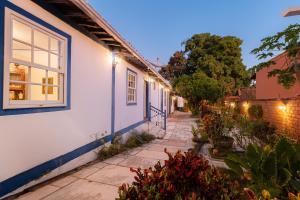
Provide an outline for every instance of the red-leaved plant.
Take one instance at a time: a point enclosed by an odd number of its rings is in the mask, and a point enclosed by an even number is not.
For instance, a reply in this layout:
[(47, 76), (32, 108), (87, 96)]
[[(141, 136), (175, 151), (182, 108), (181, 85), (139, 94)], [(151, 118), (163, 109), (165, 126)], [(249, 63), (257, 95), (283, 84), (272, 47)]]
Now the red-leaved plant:
[(192, 200), (203, 199), (216, 200), (241, 199), (240, 196), (241, 193), (238, 182), (233, 182), (224, 174), (217, 169), (209, 165), (206, 159), (191, 152), (186, 152), (184, 153), (178, 152), (173, 156), (165, 150), (169, 157), (163, 166), (159, 161), (153, 168), (143, 170), (139, 169), (131, 169), (131, 171), (136, 173), (135, 180), (132, 185), (124, 184), (119, 188), (119, 196), (118, 200), (140, 200), (165, 199), (186, 200), (190, 199)]

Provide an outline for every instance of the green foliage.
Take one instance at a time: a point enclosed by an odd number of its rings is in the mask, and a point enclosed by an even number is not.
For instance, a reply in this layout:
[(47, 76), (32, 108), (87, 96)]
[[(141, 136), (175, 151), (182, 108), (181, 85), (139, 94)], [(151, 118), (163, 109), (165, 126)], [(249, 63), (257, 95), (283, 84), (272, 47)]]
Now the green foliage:
[(144, 144), (148, 143), (156, 138), (152, 135), (145, 132), (144, 132), (140, 134), (136, 132), (134, 132), (128, 139), (125, 144), (124, 146), (127, 148), (133, 148), (141, 146)]
[(264, 189), (270, 192), (272, 197), (286, 197), (288, 192), (292, 192), (295, 193), (300, 192), (300, 175), (299, 177), (300, 169), (300, 145), (287, 140), (286, 138), (281, 138), (274, 147), (266, 146), (263, 148), (255, 144), (251, 144), (248, 146), (244, 157), (239, 157), (233, 154), (227, 157), (225, 161), (231, 170), (238, 175), (247, 179), (248, 180), (247, 185), (258, 194)]
[(261, 105), (251, 105), (248, 110), (248, 114), (251, 115), (249, 116), (255, 119), (261, 119), (263, 116), (263, 109)]
[(196, 142), (203, 143), (207, 143), (208, 141), (208, 135), (204, 130), (199, 127), (197, 128), (193, 126), (192, 125), (192, 129), (193, 141)]
[(178, 93), (183, 97), (188, 100), (190, 108), (194, 115), (199, 113), (200, 102), (204, 100), (206, 100), (210, 102), (215, 102), (222, 97), (223, 97), (223, 92), (219, 82), (207, 76), (203, 73), (204, 72), (198, 71), (197, 72), (190, 76), (184, 75), (178, 78), (174, 81), (173, 85), (177, 93)]
[(210, 166), (207, 160), (202, 157), (192, 153), (193, 152), (186, 152), (183, 154), (178, 152), (173, 156), (169, 153), (165, 152), (168, 154), (169, 158), (163, 166), (159, 161), (154, 167), (145, 170), (137, 169), (138, 170), (130, 169), (136, 173), (135, 180), (132, 185), (124, 184), (119, 188), (119, 196), (118, 200), (126, 200), (130, 199), (135, 200), (153, 199), (160, 200), (167, 200), (171, 199), (178, 200), (198, 199), (221, 200), (230, 200), (241, 199), (241, 190), (237, 182), (230, 181), (229, 177), (215, 168)]
[(276, 131), (276, 127), (268, 122), (262, 120), (258, 120), (256, 121), (251, 121), (250, 124), (250, 134), (258, 139), (264, 144), (273, 144), (276, 142), (277, 138)]
[(152, 135), (148, 133), (144, 132), (140, 133), (136, 132), (132, 132), (130, 136), (127, 140), (125, 144), (122, 144), (120, 143), (120, 139), (115, 140), (115, 142), (109, 146), (107, 147), (102, 148), (98, 153), (98, 157), (101, 161), (109, 158), (113, 156), (121, 153), (129, 149), (141, 146), (144, 144), (148, 143), (156, 138)]
[(204, 128), (205, 131), (208, 135), (208, 137), (213, 138), (217, 138), (223, 136), (224, 136), (224, 123), (222, 119), (221, 115), (215, 112), (212, 112), (212, 113), (205, 115), (202, 120), (203, 120)]
[(186, 59), (184, 53), (185, 52), (178, 51), (174, 53), (170, 59), (167, 66), (161, 68), (159, 72), (164, 78), (168, 80), (172, 80), (175, 78), (180, 76), (184, 74), (186, 63)]
[(241, 86), (245, 86), (249, 84), (248, 74), (246, 68), (242, 62), (241, 52), (241, 48), (242, 40), (236, 37), (231, 36), (227, 36), (223, 37), (216, 35), (212, 35), (209, 33), (205, 33), (201, 34), (195, 34), (183, 44), (185, 44), (185, 53), (187, 58), (186, 69), (186, 74), (190, 75), (194, 73), (199, 70), (205, 73), (209, 77), (218, 80), (224, 89), (227, 94), (231, 94), (235, 95), (237, 91)]
[[(264, 60), (275, 55), (276, 51), (277, 52), (283, 51), (287, 53), (284, 54), (286, 62), (281, 66), (276, 69), (269, 72), (269, 76), (277, 76), (279, 84), (283, 85), (287, 89), (294, 85), (296, 81), (295, 74), (300, 71), (300, 66), (298, 58), (300, 52), (299, 39), (300, 28), (300, 24), (293, 24), (295, 25), (290, 25), (284, 30), (272, 36), (264, 38), (260, 46), (252, 51), (252, 53), (257, 55), (258, 59), (262, 59)], [(263, 62), (259, 65), (252, 67), (257, 71), (275, 64), (273, 60), (265, 62)]]

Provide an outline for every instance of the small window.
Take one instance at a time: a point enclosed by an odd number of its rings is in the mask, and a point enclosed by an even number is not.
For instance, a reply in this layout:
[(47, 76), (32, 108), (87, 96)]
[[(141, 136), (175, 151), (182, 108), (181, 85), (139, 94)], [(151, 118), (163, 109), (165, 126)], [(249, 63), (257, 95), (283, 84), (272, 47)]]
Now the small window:
[(136, 104), (137, 102), (137, 94), (136, 90), (137, 86), (137, 74), (134, 72), (128, 69), (127, 72), (127, 104)]
[(67, 49), (67, 39), (56, 33), (10, 10), (7, 10), (6, 16), (5, 29), (6, 45), (4, 72), (4, 92), (3, 107), (6, 109), (44, 107), (65, 106), (66, 102), (66, 74), (67, 53), (65, 53)]

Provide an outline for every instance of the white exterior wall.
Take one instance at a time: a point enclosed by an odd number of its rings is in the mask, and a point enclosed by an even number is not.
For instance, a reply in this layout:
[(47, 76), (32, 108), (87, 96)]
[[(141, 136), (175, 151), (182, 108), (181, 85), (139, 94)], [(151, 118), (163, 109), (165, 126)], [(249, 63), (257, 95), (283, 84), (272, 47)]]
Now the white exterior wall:
[(91, 142), (97, 138), (104, 137), (100, 134), (110, 134), (111, 124), (110, 125), (111, 102), (111, 76), (112, 72), (111, 61), (111, 52), (103, 46), (98, 44), (63, 22), (38, 6), (28, 0), (12, 0), (13, 3), (61, 30), (72, 36), (71, 83), (71, 110), (54, 112), (6, 116), (0, 116), (0, 125), (1, 129), (0, 134), (0, 161), (1, 165), (0, 176), (0, 182), (15, 175), (75, 149)]
[[(1, 129), (0, 134), (0, 161), (1, 165), (0, 174), (0, 182), (57, 157), (67, 153), (105, 136), (111, 133), (111, 116), (112, 68), (111, 51), (104, 46), (97, 43), (54, 16), (29, 0), (11, 0), (11, 2), (68, 34), (72, 37), (71, 62), (71, 105), (71, 109), (63, 111), (4, 116), (0, 116), (0, 125)], [(115, 132), (143, 120), (144, 92), (144, 80), (147, 80), (145, 73), (123, 60), (117, 65), (116, 71), (115, 124)], [(58, 168), (38, 181), (34, 181), (30, 183), (18, 190), (19, 191), (40, 182), (65, 172), (81, 165), (96, 158), (96, 150), (95, 150), (71, 161), (63, 166)], [(137, 73), (137, 105), (127, 105), (126, 96), (127, 67)], [(160, 109), (161, 105), (160, 88), (160, 84), (156, 81), (156, 88), (154, 91), (151, 83), (150, 101), (152, 105)]]
[[(146, 73), (145, 73), (129, 64), (127, 61), (121, 60), (118, 64), (116, 68), (116, 85), (115, 83), (116, 91), (115, 116), (115, 131), (118, 131), (131, 125), (141, 121), (144, 119), (143, 113), (144, 111), (144, 81), (146, 78)], [(137, 104), (131, 105), (127, 105), (127, 68), (137, 73)]]

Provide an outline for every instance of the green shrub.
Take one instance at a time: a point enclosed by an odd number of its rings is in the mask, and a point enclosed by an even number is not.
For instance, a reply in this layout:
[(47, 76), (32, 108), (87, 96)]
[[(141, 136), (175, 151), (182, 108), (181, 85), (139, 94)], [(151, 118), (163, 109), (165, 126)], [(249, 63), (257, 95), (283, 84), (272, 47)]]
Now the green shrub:
[(140, 134), (136, 132), (134, 132), (128, 139), (124, 146), (127, 148), (133, 148), (138, 147), (144, 144), (148, 143), (156, 138), (152, 135), (145, 132), (144, 132)]
[(214, 138), (223, 136), (224, 134), (224, 123), (222, 119), (221, 115), (215, 112), (212, 112), (212, 113), (205, 115), (203, 118), (204, 129), (206, 133), (207, 133), (210, 138)]
[(255, 137), (265, 144), (274, 144), (276, 141), (277, 136), (276, 133), (276, 127), (268, 122), (262, 120), (259, 120), (251, 122), (251, 135)]
[(261, 119), (263, 116), (263, 109), (261, 105), (251, 105), (248, 110), (248, 113), (251, 118), (257, 119)]
[(98, 157), (100, 160), (104, 160), (109, 158), (113, 156), (121, 153), (129, 149), (141, 146), (144, 144), (148, 143), (156, 138), (152, 135), (148, 133), (144, 132), (140, 133), (136, 132), (132, 132), (130, 136), (127, 140), (125, 144), (121, 144), (120, 141), (120, 139), (116, 139), (114, 142), (114, 143), (107, 147), (102, 148), (98, 153)]
[(124, 184), (119, 188), (119, 196), (118, 200), (143, 200), (147, 199), (168, 200), (208, 199), (213, 200), (241, 199), (241, 191), (238, 182), (230, 180), (228, 176), (208, 164), (208, 161), (201, 156), (196, 155), (191, 152), (186, 152), (183, 154), (178, 152), (173, 156), (169, 153), (166, 152), (170, 158), (163, 165), (159, 162), (152, 168), (145, 170), (138, 169), (136, 170), (132, 169), (130, 170), (136, 173), (135, 180), (132, 185)]
[(272, 197), (287, 197), (289, 191), (290, 192), (296, 193), (300, 192), (300, 144), (289, 141), (285, 138), (281, 138), (272, 148), (268, 145), (263, 148), (255, 144), (251, 144), (248, 146), (244, 157), (239, 157), (233, 154), (224, 159), (226, 163), (233, 172), (247, 180), (247, 185), (256, 192), (255, 193), (261, 196), (261, 191), (266, 190), (270, 193)]

